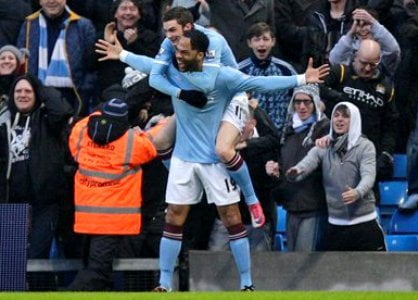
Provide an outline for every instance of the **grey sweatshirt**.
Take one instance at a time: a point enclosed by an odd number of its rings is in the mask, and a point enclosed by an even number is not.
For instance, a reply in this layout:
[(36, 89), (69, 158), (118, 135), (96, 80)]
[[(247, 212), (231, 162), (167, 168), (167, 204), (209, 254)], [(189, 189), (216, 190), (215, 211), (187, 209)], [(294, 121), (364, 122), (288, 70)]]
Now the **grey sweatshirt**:
[[(374, 23), (371, 28), (371, 32), (373, 37), (379, 44), (381, 48), (381, 62), (392, 77), (393, 76), (400, 62), (401, 54), (400, 46), (394, 37), (384, 26), (379, 23)], [(353, 38), (347, 34), (342, 36), (332, 49), (330, 50), (329, 61), (332, 64), (344, 64), (349, 65), (353, 61), (355, 53), (358, 50), (360, 42), (357, 38)]]
[[(350, 108), (351, 118), (350, 129), (348, 135), (348, 143), (347, 152), (341, 157), (331, 145), (324, 149), (316, 147), (312, 148), (304, 159), (295, 166), (303, 170), (303, 174), (297, 177), (296, 180), (301, 180), (311, 173), (320, 165), (322, 166), (323, 182), (325, 190), (329, 216), (329, 223), (337, 225), (352, 225), (374, 220), (377, 216), (375, 205), (375, 198), (372, 188), (375, 182), (376, 170), (376, 157), (375, 148), (372, 142), (361, 135), (361, 122), (359, 113), (357, 107), (350, 103), (346, 102), (341, 102), (336, 107), (342, 104), (346, 105)], [(342, 194), (348, 186), (355, 189), (359, 195), (359, 199), (353, 203), (348, 205), (344, 204), (342, 200)], [(355, 107), (356, 111), (351, 108)]]

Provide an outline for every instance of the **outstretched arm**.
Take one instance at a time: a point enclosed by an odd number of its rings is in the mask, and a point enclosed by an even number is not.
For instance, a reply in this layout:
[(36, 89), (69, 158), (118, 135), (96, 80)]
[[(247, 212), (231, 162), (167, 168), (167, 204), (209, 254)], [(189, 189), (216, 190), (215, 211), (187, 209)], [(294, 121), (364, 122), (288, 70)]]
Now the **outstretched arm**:
[(115, 35), (114, 39), (115, 43), (113, 44), (108, 42), (104, 40), (99, 40), (96, 44), (96, 52), (105, 56), (99, 58), (99, 61), (114, 60), (120, 60), (135, 69), (141, 72), (148, 74), (150, 73), (153, 62), (152, 58), (142, 55), (137, 55), (123, 49)]
[(228, 72), (224, 72), (223, 76), (230, 76), (227, 80), (229, 88), (235, 92), (252, 90), (260, 92), (268, 92), (292, 88), (296, 86), (304, 85), (307, 83), (322, 83), (324, 77), (328, 75), (329, 71), (329, 65), (322, 65), (317, 68), (312, 68), (313, 60), (310, 58), (305, 74), (289, 76), (249, 76), (232, 69), (228, 69)]

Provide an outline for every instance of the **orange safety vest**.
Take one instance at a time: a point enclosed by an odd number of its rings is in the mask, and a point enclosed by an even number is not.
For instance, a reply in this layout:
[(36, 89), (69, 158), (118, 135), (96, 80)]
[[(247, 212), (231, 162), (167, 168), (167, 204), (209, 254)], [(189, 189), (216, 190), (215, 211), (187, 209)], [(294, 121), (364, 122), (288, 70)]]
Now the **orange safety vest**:
[(74, 231), (80, 233), (94, 234), (121, 235), (139, 234), (141, 230), (141, 210), (142, 198), (141, 194), (142, 182), (142, 171), (140, 165), (150, 161), (158, 155), (154, 146), (145, 133), (130, 128), (122, 137), (106, 145), (101, 145), (94, 143), (87, 133), (87, 124), (89, 117), (85, 117), (75, 125), (70, 135), (69, 142), (71, 154), (79, 166), (75, 176), (75, 218)]

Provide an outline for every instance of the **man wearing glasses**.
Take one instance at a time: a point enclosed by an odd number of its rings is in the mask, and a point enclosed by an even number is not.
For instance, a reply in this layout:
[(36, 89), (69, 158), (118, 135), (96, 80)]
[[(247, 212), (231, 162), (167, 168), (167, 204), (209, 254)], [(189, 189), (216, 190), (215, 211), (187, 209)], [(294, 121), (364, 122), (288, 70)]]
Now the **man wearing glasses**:
[(337, 102), (348, 101), (356, 105), (360, 111), (362, 121), (362, 131), (374, 144), (376, 148), (377, 158), (377, 182), (391, 177), (393, 168), (393, 160), (392, 155), (394, 151), (396, 130), (396, 121), (398, 117), (398, 113), (394, 101), (394, 87), (389, 77), (382, 72), (380, 64), (381, 60), (381, 49), (379, 43), (373, 40), (366, 39), (361, 41), (357, 52), (351, 65), (334, 65), (331, 70), (330, 74), (321, 88), (321, 97), (326, 105), (326, 111), (330, 112)]

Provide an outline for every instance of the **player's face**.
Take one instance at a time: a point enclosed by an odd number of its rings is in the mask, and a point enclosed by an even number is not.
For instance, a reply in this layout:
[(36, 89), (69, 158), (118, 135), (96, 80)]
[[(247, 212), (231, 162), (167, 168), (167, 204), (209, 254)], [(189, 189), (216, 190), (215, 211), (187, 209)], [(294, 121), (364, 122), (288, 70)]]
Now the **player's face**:
[(179, 41), (179, 39), (183, 36), (184, 32), (191, 29), (191, 24), (187, 24), (183, 26), (176, 21), (178, 20), (168, 20), (170, 21), (163, 22), (163, 29), (166, 37), (176, 46)]
[(310, 96), (306, 94), (302, 93), (298, 93), (293, 100), (294, 109), (299, 118), (303, 121), (307, 119), (313, 114), (314, 110), (314, 104)]
[(348, 132), (350, 127), (350, 117), (348, 114), (338, 110), (336, 110), (333, 115), (332, 120), (333, 129), (335, 133), (339, 135), (344, 134)]
[(135, 6), (130, 0), (126, 0), (121, 2), (116, 11), (114, 16), (117, 21), (119, 26), (123, 29), (134, 28), (137, 24), (140, 19), (140, 12), (137, 6)]
[(31, 111), (34, 107), (35, 105), (35, 94), (33, 88), (29, 82), (25, 79), (21, 79), (16, 85), (14, 89), (14, 100), (17, 110), (22, 113), (27, 113)]
[(180, 72), (195, 71), (199, 70), (199, 61), (202, 54), (197, 51), (192, 49), (190, 39), (191, 38), (181, 37), (178, 42), (176, 46), (176, 59)]
[(3, 51), (0, 55), (0, 74), (3, 75), (7, 75), (12, 73), (17, 69), (18, 63), (16, 58), (12, 52), (8, 51)]
[(263, 60), (267, 58), (275, 44), (275, 38), (272, 38), (270, 32), (266, 32), (261, 35), (262, 36), (253, 37), (249, 40), (247, 40), (248, 45), (252, 50), (254, 54), (258, 59)]
[(50, 18), (55, 18), (59, 16), (63, 13), (66, 4), (66, 0), (40, 0), (40, 4), (45, 14)]

